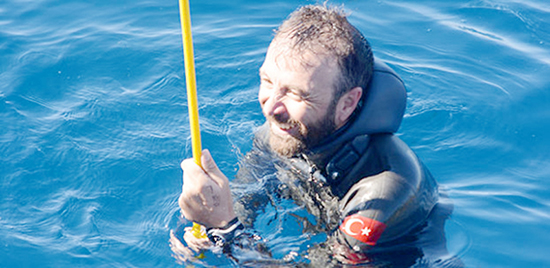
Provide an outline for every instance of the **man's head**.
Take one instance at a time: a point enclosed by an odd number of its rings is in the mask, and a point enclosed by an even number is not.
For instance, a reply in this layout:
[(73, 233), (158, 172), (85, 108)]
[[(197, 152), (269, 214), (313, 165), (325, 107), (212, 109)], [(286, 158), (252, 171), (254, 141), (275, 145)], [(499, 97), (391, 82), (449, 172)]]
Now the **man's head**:
[(369, 44), (359, 31), (348, 22), (344, 14), (338, 9), (321, 6), (304, 6), (293, 12), (279, 28), (268, 50), (265, 61), (260, 70), (261, 82), (259, 100), (271, 130), (270, 141), (271, 147), (281, 155), (291, 156), (313, 147), (348, 121), (355, 110), (372, 76), (373, 58)]

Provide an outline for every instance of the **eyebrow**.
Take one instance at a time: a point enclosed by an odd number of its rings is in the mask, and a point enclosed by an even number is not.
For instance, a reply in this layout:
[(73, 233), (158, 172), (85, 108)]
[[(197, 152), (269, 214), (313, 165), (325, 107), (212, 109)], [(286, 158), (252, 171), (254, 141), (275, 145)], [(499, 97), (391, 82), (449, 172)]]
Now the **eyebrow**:
[(308, 92), (303, 89), (304, 88), (293, 86), (287, 86), (285, 87), (289, 90), (288, 91), (292, 92), (297, 95), (301, 98), (305, 100), (307, 100), (310, 98), (311, 94), (311, 92)]
[[(310, 92), (306, 92), (303, 88), (295, 86), (296, 85), (285, 85), (283, 86), (289, 90), (289, 91), (294, 92), (302, 97), (302, 98), (307, 99), (308, 99), (311, 94)], [(259, 71), (259, 75), (260, 77), (264, 76), (270, 79), (268, 74), (262, 69), (264, 68), (260, 68)]]

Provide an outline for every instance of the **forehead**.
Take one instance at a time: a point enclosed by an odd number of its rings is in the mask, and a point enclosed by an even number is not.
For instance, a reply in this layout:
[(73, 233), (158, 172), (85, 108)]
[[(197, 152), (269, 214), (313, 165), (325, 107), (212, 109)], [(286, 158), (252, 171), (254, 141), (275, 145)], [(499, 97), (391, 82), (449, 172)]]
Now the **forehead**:
[(321, 85), (325, 87), (333, 88), (340, 71), (339, 70), (335, 57), (325, 53), (317, 53), (310, 50), (299, 50), (293, 49), (291, 45), (283, 40), (274, 40), (269, 47), (266, 56), (265, 60), (260, 70), (260, 74), (269, 76), (270, 79), (279, 79), (283, 82), (295, 84), (303, 84), (303, 87), (312, 88)]
[[(283, 36), (283, 37), (280, 36), (273, 39), (273, 40), (269, 46), (266, 56), (266, 60), (274, 61), (280, 64), (283, 63), (291, 63), (295, 67), (302, 67), (308, 69), (315, 68), (325, 61), (330, 62), (331, 56), (319, 47), (314, 48), (299, 46), (296, 45), (294, 40)], [(283, 66), (287, 68), (292, 66)]]

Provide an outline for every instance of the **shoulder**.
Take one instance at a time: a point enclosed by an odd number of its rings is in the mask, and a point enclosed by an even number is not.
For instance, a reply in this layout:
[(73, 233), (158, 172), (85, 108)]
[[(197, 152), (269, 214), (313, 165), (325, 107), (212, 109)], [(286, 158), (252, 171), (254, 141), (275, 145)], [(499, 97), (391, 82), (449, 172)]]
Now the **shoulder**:
[(354, 139), (342, 147), (329, 162), (326, 169), (327, 176), (333, 187), (333, 191), (341, 198), (356, 184), (362, 179), (372, 177), (385, 172), (390, 172), (397, 176), (390, 176), (394, 179), (387, 179), (394, 182), (398, 179), (399, 183), (409, 184), (413, 188), (418, 188), (423, 179), (428, 177), (429, 173), (415, 154), (403, 141), (393, 134), (378, 134), (374, 135), (366, 135), (358, 136)]
[[(350, 175), (355, 176), (353, 184), (340, 201), (340, 210), (342, 214), (342, 226), (346, 226), (350, 219), (360, 217), (382, 223), (384, 227), (379, 237), (381, 242), (393, 240), (409, 232), (416, 227), (424, 223), (431, 210), (437, 201), (437, 186), (430, 173), (407, 145), (396, 136), (389, 134), (382, 135), (372, 135), (367, 150)], [(345, 233), (346, 229), (339, 229)]]
[(382, 166), (384, 170), (394, 172), (404, 179), (414, 187), (424, 179), (429, 176), (429, 172), (415, 153), (411, 150), (409, 146), (398, 137), (392, 134), (379, 134), (371, 136), (369, 150), (367, 153), (371, 159), (371, 160), (376, 159), (378, 163)]
[(378, 174), (363, 178), (352, 186), (340, 202), (340, 209), (344, 215), (350, 215), (358, 213), (380, 221), (385, 222), (392, 218), (396, 212), (402, 210), (416, 201), (414, 200), (419, 193), (417, 188), (413, 187), (408, 181), (408, 179), (392, 171), (385, 171)]

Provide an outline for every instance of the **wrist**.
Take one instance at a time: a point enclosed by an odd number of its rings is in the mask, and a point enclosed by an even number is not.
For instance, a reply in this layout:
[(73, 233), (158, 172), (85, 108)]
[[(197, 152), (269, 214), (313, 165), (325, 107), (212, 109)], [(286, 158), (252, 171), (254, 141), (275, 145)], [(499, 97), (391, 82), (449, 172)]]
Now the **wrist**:
[(207, 228), (206, 232), (209, 240), (217, 246), (222, 247), (231, 242), (240, 232), (244, 227), (237, 217), (235, 217), (230, 221), (223, 227), (219, 227)]
[(222, 213), (225, 215), (220, 215), (220, 217), (215, 218), (210, 222), (211, 223), (204, 226), (208, 228), (207, 229), (213, 228), (222, 229), (228, 226), (231, 222), (237, 218), (231, 207), (231, 210), (227, 213)]

